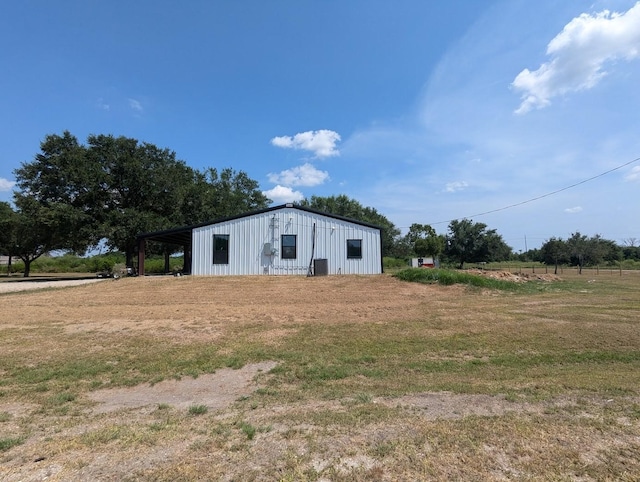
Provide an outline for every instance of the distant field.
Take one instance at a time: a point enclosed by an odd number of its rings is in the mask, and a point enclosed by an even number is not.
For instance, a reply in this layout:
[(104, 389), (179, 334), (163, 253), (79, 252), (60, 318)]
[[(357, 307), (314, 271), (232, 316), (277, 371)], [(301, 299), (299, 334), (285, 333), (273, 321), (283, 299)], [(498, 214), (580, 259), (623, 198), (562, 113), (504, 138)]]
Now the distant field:
[(445, 286), (400, 281), (392, 276), (272, 277), (158, 277), (128, 278), (69, 288), (0, 294), (0, 480), (32, 480), (302, 480), (363, 481), (428, 480), (638, 480), (640, 476), (640, 275), (601, 270), (579, 276), (573, 270), (560, 274), (560, 281), (532, 281), (509, 291), (457, 285)]

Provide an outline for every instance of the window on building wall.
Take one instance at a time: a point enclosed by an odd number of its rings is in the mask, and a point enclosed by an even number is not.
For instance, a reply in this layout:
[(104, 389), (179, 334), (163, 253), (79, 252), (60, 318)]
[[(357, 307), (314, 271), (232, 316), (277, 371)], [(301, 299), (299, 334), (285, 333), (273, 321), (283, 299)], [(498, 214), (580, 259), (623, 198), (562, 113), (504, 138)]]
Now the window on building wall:
[(297, 235), (281, 235), (281, 259), (297, 259)]
[(358, 258), (362, 258), (362, 239), (347, 239), (347, 258), (354, 259)]
[(213, 235), (213, 264), (229, 264), (229, 235)]

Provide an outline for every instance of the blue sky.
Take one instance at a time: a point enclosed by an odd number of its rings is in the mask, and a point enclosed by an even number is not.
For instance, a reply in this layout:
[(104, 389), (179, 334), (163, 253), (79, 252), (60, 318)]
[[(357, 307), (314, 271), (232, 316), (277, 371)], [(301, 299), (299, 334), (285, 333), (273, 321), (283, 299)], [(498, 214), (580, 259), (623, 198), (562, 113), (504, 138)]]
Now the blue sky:
[[(35, 156), (45, 135), (69, 130), (83, 143), (89, 134), (123, 135), (171, 149), (192, 168), (227, 167), (245, 171), (277, 205), (306, 197), (344, 194), (378, 210), (404, 231), (414, 222), (431, 224), (442, 234), (451, 219), (467, 217), (496, 229), (516, 251), (537, 247), (553, 235), (566, 238), (576, 231), (621, 242), (640, 237), (640, 160), (640, 114), (640, 1), (616, 0), (398, 1), (357, 0), (189, 1), (16, 0), (4, 2), (0, 25), (0, 133), (0, 200), (10, 200), (15, 168)], [(568, 189), (562, 189), (613, 169), (610, 173)]]

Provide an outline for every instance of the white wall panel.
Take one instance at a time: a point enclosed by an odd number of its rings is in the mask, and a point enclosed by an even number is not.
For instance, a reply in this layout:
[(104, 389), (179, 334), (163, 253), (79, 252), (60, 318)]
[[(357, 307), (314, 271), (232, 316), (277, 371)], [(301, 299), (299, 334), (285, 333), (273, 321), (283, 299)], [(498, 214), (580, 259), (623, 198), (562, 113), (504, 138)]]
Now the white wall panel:
[[(313, 259), (328, 259), (329, 274), (381, 274), (380, 230), (294, 208), (283, 208), (200, 227), (193, 230), (193, 257), (192, 274), (197, 275), (235, 275), (254, 274), (289, 275), (295, 274), (306, 275), (309, 266)], [(229, 235), (229, 264), (213, 264), (213, 234)], [(297, 248), (296, 259), (282, 259), (280, 242), (283, 234), (296, 234)], [(347, 259), (347, 239), (362, 239), (362, 259)], [(265, 244), (270, 244), (273, 254), (265, 254)], [(315, 249), (313, 245), (313, 228), (315, 222)]]

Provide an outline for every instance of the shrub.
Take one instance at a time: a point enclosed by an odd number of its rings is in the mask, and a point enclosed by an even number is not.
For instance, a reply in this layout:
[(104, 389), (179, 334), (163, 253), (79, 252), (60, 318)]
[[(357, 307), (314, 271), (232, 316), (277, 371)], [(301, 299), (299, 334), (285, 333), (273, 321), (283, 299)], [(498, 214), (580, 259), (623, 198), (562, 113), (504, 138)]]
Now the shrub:
[(88, 259), (88, 271), (97, 273), (101, 272), (105, 272), (109, 273), (113, 272), (114, 266), (119, 263), (124, 263), (124, 256), (120, 254), (112, 253), (108, 254), (98, 255), (92, 257)]
[(406, 268), (409, 264), (407, 259), (390, 257), (383, 257), (383, 269), (389, 269)]
[(191, 415), (202, 415), (207, 413), (209, 408), (205, 405), (193, 405), (189, 407), (188, 412)]
[(241, 422), (240, 427), (242, 431), (247, 437), (251, 441), (254, 437), (256, 432), (256, 428), (252, 425), (246, 422)]

